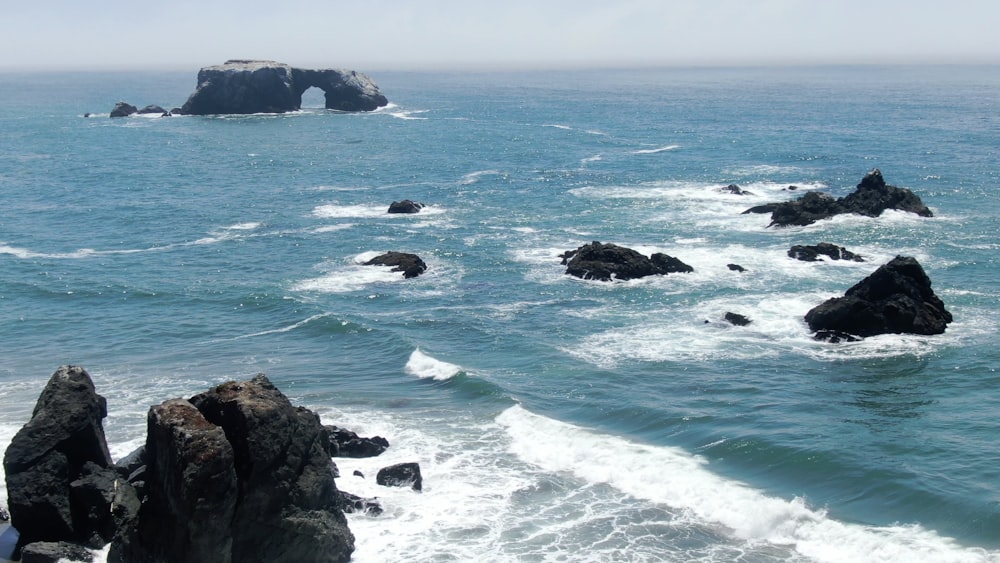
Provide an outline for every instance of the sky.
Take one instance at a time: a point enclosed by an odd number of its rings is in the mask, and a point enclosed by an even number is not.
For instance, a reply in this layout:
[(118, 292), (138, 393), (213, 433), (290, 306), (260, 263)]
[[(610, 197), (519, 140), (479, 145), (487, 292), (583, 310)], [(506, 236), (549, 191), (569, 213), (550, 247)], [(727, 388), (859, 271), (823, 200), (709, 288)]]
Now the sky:
[(933, 63), (1000, 63), (1000, 3), (996, 0), (453, 0), (269, 0), (174, 0), (158, 6), (120, 0), (0, 0), (0, 70), (192, 69), (221, 63), (230, 58), (270, 59), (302, 67), (336, 67), (368, 70), (492, 69), (609, 67)]

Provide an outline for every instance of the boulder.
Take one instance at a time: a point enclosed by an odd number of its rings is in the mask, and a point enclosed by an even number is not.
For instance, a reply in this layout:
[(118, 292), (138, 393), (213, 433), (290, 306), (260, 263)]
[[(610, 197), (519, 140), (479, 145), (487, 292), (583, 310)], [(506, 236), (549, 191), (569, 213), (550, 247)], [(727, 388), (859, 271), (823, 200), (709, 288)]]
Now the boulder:
[(846, 291), (844, 297), (833, 298), (810, 310), (804, 317), (809, 327), (822, 339), (828, 335), (850, 335), (864, 337), (890, 333), (908, 333), (925, 335), (942, 334), (953, 319), (952, 315), (932, 290), (930, 280), (917, 260), (911, 257), (898, 256)]
[(628, 280), (653, 275), (663, 275), (671, 273), (692, 272), (693, 268), (674, 257), (661, 253), (654, 253), (651, 257), (647, 257), (632, 249), (609, 243), (605, 244), (596, 241), (573, 250), (561, 254), (562, 264), (567, 266), (566, 274), (585, 279), (593, 279), (602, 281), (621, 280)]
[(411, 214), (418, 213), (424, 206), (424, 204), (407, 199), (400, 201), (395, 201), (391, 203), (388, 209), (388, 213), (395, 214)]
[(65, 542), (33, 542), (22, 549), (20, 562), (25, 563), (91, 563), (94, 559), (94, 553), (81, 545)]
[(740, 265), (732, 263), (728, 264), (727, 263), (727, 268), (732, 271), (743, 273), (747, 270), (746, 269)]
[(727, 193), (735, 195), (753, 195), (753, 193), (742, 189), (741, 187), (735, 184), (731, 184), (720, 189), (723, 193)]
[(348, 70), (326, 69), (302, 69), (272, 61), (250, 60), (231, 60), (221, 65), (202, 68), (198, 74), (198, 86), (177, 113), (193, 115), (279, 113), (300, 110), (303, 92), (312, 87), (318, 87), (325, 92), (325, 108), (345, 111), (370, 111), (386, 105), (388, 101), (379, 91), (377, 85), (366, 75)]
[(338, 491), (338, 499), (340, 508), (346, 513), (364, 513), (375, 516), (379, 515), (383, 513), (383, 508), (376, 498), (368, 499), (343, 491)]
[(114, 118), (117, 117), (126, 117), (131, 115), (137, 113), (138, 109), (134, 106), (123, 101), (119, 101), (114, 107), (110, 113), (110, 117)]
[(354, 432), (334, 426), (323, 426), (329, 434), (329, 450), (331, 457), (365, 458), (379, 456), (389, 447), (389, 441), (380, 436), (368, 437), (362, 437)]
[(38, 541), (86, 543), (103, 536), (103, 526), (90, 518), (93, 508), (86, 505), (74, 483), (99, 469), (111, 467), (111, 463), (102, 424), (108, 412), (105, 399), (97, 394), (89, 374), (80, 366), (62, 366), (53, 374), (39, 397), (30, 420), (16, 434), (5, 452), (4, 465), (12, 524), (19, 532), (19, 547)]
[(845, 248), (826, 242), (822, 242), (817, 245), (794, 245), (788, 250), (787, 255), (792, 258), (802, 261), (813, 262), (822, 260), (821, 256), (826, 256), (834, 260), (842, 260), (860, 262), (865, 262), (862, 257), (851, 252)]
[(724, 317), (726, 321), (735, 326), (746, 326), (752, 323), (752, 320), (745, 316), (740, 314), (730, 312), (726, 312)]
[(160, 106), (156, 105), (148, 105), (135, 112), (141, 114), (158, 114), (162, 115), (164, 114), (168, 114), (169, 112)]
[(416, 277), (423, 273), (427, 268), (423, 260), (414, 254), (391, 251), (374, 258), (364, 263), (364, 265), (372, 265), (393, 266), (391, 271), (398, 272), (403, 272), (403, 277), (408, 279)]
[(376, 483), (383, 486), (404, 487), (410, 487), (417, 491), (422, 491), (422, 479), (419, 464), (415, 462), (397, 464), (380, 469), (376, 476)]
[(932, 213), (912, 191), (887, 184), (877, 167), (867, 174), (856, 187), (856, 191), (842, 198), (836, 198), (820, 192), (810, 192), (796, 200), (759, 206), (744, 211), (744, 213), (766, 213), (769, 209), (773, 217), (770, 226), (803, 226), (840, 214), (849, 213), (878, 218), (887, 208), (910, 212), (926, 217), (931, 217)]

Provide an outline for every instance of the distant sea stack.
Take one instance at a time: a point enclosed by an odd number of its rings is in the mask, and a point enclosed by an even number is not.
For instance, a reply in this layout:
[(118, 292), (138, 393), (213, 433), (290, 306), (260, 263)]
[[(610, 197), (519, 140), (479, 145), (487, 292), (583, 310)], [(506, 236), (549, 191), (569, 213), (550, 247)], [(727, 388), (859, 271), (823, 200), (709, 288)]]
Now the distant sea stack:
[(304, 69), (273, 61), (255, 60), (229, 60), (225, 64), (203, 68), (199, 71), (197, 88), (177, 113), (193, 115), (279, 113), (300, 110), (302, 94), (312, 86), (325, 91), (325, 108), (343, 111), (371, 111), (386, 105), (388, 101), (371, 78), (364, 74), (350, 70), (330, 69)]

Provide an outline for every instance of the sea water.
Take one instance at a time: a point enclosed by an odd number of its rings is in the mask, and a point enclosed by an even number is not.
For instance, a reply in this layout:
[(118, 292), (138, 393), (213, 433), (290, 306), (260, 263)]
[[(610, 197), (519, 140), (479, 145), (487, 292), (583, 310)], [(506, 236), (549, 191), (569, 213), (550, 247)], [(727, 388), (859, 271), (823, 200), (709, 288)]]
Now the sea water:
[[(148, 406), (263, 372), (293, 401), (317, 411), (325, 422), (389, 439), (392, 447), (377, 459), (338, 459), (341, 489), (381, 500), (382, 516), (350, 515), (359, 561), (1000, 561), (1000, 495), (998, 303), (1000, 67), (827, 67), (823, 68), (606, 70), (515, 73), (372, 73), (392, 104), (374, 113), (348, 114), (311, 107), (286, 115), (107, 118), (115, 101), (179, 106), (195, 86), (192, 73), (0, 73), (0, 443), (6, 444), (27, 419), (47, 378), (63, 363), (85, 366), (110, 405), (105, 427), (115, 459), (143, 444)], [(886, 335), (838, 345), (813, 341), (802, 315), (845, 290), (898, 254), (917, 257), (955, 320), (941, 336)], [(934, 212), (933, 219), (891, 210), (879, 218), (841, 216), (804, 227), (770, 228), (768, 215), (742, 215), (748, 207), (819, 191), (843, 197), (876, 166), (890, 184), (913, 190)], [(559, 255), (595, 240), (678, 257), (695, 272), (607, 283), (567, 277)], [(865, 262), (799, 262), (786, 256), (790, 245), (835, 243), (865, 257)], [(405, 460), (421, 463), (424, 491), (375, 486), (377, 468)], [(414, 280), (363, 262), (388, 250), (417, 253), (429, 268)], [(406, 198), (427, 204), (418, 215), (388, 215), (388, 203)], [(726, 311), (747, 315), (753, 323), (739, 328), (723, 321)], [(720, 190), (731, 183), (751, 193), (740, 197)]]

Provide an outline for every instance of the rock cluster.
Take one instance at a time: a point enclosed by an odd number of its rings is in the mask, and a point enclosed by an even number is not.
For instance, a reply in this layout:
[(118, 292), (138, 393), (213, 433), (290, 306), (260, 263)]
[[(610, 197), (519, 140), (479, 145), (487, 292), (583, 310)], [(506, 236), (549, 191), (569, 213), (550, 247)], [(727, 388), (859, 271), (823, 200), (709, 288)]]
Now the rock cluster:
[(605, 244), (596, 241), (561, 254), (562, 264), (567, 266), (566, 274), (585, 279), (605, 281), (634, 279), (652, 275), (663, 275), (671, 273), (684, 273), (693, 272), (693, 268), (674, 257), (661, 253), (655, 253), (651, 256), (647, 257), (632, 249), (609, 243)]
[(393, 267), (391, 271), (403, 273), (403, 277), (407, 279), (417, 277), (428, 268), (421, 258), (415, 254), (394, 251), (390, 251), (365, 262), (364, 265), (372, 265), (391, 266)]
[(873, 169), (860, 182), (853, 193), (841, 198), (835, 198), (822, 192), (810, 192), (793, 201), (761, 205), (748, 209), (743, 213), (771, 213), (771, 226), (803, 226), (841, 214), (850, 213), (873, 217), (879, 217), (887, 208), (910, 212), (926, 217), (931, 217), (932, 213), (916, 194), (907, 189), (887, 185), (879, 169)]
[(843, 297), (833, 298), (810, 310), (804, 318), (811, 331), (815, 331), (820, 338), (849, 340), (853, 337), (863, 337), (891, 333), (905, 333), (927, 335), (942, 334), (953, 318), (940, 299), (932, 290), (930, 280), (917, 260), (911, 257), (898, 256), (846, 291)]

